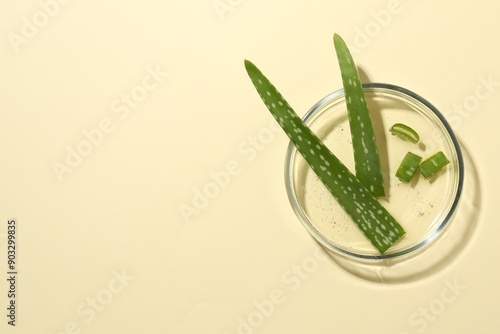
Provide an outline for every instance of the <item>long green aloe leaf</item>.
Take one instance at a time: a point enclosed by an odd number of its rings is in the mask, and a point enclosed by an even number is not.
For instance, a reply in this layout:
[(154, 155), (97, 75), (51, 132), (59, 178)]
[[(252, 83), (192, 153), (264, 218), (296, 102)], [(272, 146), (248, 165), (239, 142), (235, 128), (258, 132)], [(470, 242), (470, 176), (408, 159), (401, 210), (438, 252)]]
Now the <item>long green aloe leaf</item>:
[(397, 241), (406, 232), (395, 219), (370, 192), (303, 122), (274, 86), (252, 62), (245, 60), (245, 68), (259, 95), (271, 113), (319, 178), (334, 197), (376, 248), (383, 253)]
[(385, 196), (385, 192), (380, 159), (374, 133), (373, 127), (359, 75), (351, 54), (346, 44), (340, 36), (336, 34), (334, 36), (334, 43), (340, 68), (344, 89), (351, 132), (354, 155), (356, 177), (366, 186), (375, 197)]

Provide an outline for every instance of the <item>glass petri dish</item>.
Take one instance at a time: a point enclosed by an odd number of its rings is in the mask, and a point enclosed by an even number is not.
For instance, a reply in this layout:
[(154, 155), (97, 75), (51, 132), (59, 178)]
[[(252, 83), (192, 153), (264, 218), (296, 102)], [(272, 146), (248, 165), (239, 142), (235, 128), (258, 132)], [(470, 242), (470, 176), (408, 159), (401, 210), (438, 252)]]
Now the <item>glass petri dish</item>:
[[(292, 207), (300, 221), (309, 233), (324, 247), (335, 254), (363, 261), (403, 258), (404, 256), (417, 254), (431, 244), (447, 229), (460, 201), (464, 179), (464, 164), (459, 144), (450, 126), (441, 113), (427, 101), (418, 95), (404, 88), (387, 84), (372, 83), (363, 85), (366, 98), (373, 122), (382, 165), (386, 192), (386, 196), (379, 199), (382, 204), (406, 230), (406, 234), (384, 254), (380, 254), (331, 195), (291, 142), (288, 148), (285, 161), (285, 181), (287, 193)], [(302, 119), (336, 156), (354, 173), (354, 163), (350, 131), (343, 88), (328, 95), (313, 106)], [(403, 156), (409, 151), (418, 154), (424, 159), (441, 150), (450, 160), (450, 164), (429, 179), (425, 179), (420, 175), (415, 175), (410, 183), (404, 183), (394, 176)], [(390, 134), (389, 129), (394, 123), (404, 123), (416, 130), (420, 136), (420, 142), (415, 144)]]

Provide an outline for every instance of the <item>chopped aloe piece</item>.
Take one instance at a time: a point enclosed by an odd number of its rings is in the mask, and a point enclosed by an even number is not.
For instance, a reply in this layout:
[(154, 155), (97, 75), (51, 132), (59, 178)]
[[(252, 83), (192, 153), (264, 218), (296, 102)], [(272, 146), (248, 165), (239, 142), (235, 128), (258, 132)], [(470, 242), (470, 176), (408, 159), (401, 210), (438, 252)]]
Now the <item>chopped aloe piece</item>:
[(448, 159), (442, 151), (439, 151), (433, 155), (422, 162), (421, 163), (419, 167), (421, 174), (426, 178), (428, 178), (437, 172), (450, 163)]
[(417, 170), (422, 159), (422, 157), (411, 152), (407, 152), (400, 164), (397, 171), (395, 175), (401, 180), (405, 182), (409, 182), (414, 175)]
[(407, 140), (415, 144), (419, 142), (419, 136), (417, 132), (415, 130), (408, 126), (404, 124), (400, 123), (396, 123), (390, 128), (390, 132), (394, 135), (395, 135), (405, 140)]
[(373, 126), (365, 98), (364, 92), (357, 69), (347, 45), (339, 35), (334, 34), (334, 43), (340, 68), (344, 89), (351, 132), (354, 156), (356, 176), (370, 191), (375, 197), (384, 196), (385, 192), (380, 159), (374, 133)]
[(274, 86), (252, 62), (245, 60), (245, 68), (252, 82), (264, 103), (310, 166), (329, 191), (343, 208), (351, 217), (365, 235), (378, 250), (383, 253), (405, 234), (405, 231), (395, 219), (370, 192), (304, 123)]

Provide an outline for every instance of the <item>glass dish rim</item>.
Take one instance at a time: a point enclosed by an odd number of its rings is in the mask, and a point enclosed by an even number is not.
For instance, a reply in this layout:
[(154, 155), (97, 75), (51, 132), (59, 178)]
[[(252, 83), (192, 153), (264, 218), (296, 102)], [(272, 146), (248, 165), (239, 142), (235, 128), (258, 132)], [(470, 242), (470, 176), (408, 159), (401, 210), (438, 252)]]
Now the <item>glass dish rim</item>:
[[(453, 130), (441, 112), (428, 101), (419, 95), (405, 88), (391, 84), (381, 83), (366, 83), (362, 85), (365, 90), (382, 91), (392, 91), (421, 103), (433, 113), (439, 120), (450, 137), (452, 144), (457, 156), (458, 182), (456, 193), (451, 206), (443, 220), (435, 230), (423, 240), (417, 244), (397, 252), (372, 255), (360, 254), (338, 247), (318, 231), (303, 212), (295, 194), (293, 183), (292, 170), (295, 155), (299, 154), (291, 140), (287, 148), (285, 159), (285, 185), (288, 199), (295, 213), (299, 220), (306, 229), (317, 241), (328, 249), (338, 254), (354, 258), (365, 260), (378, 260), (396, 258), (415, 253), (418, 250), (422, 249), (437, 238), (449, 223), (455, 212), (459, 203), (463, 188), (464, 182), (464, 162), (460, 145)], [(314, 115), (317, 110), (323, 105), (340, 96), (344, 95), (344, 89), (342, 88), (327, 95), (316, 103), (309, 110), (301, 119), (305, 122)]]

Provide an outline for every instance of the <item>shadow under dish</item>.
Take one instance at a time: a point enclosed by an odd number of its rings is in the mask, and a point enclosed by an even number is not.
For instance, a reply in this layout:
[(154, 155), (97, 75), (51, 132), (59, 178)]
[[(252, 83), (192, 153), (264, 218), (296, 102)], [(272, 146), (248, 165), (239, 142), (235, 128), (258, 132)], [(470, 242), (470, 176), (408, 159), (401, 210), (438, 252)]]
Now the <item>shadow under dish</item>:
[[(413, 92), (394, 85), (373, 83), (364, 85), (365, 95), (373, 122), (385, 181), (386, 197), (378, 199), (408, 232), (383, 255), (378, 252), (334, 199), (314, 173), (291, 142), (288, 148), (285, 163), (285, 180), (287, 193), (292, 207), (301, 223), (334, 260), (353, 273), (367, 265), (371, 268), (368, 272), (377, 272), (382, 267), (392, 267), (405, 263), (408, 267), (410, 259), (432, 248), (438, 253), (442, 241), (438, 242), (448, 229), (458, 229), (454, 220), (462, 196), (464, 184), (464, 161), (460, 145), (451, 128), (441, 113), (427, 101)], [(327, 96), (314, 105), (304, 117), (304, 121), (335, 155), (353, 172), (354, 166), (351, 138), (344, 93), (342, 89)], [(428, 180), (416, 175), (411, 183), (403, 183), (393, 175), (408, 150), (425, 158), (440, 150), (451, 160), (449, 165)], [(388, 129), (395, 123), (404, 123), (415, 129), (420, 134), (421, 142), (417, 145), (391, 135)], [(374, 280), (380, 280), (379, 273), (374, 275)]]

